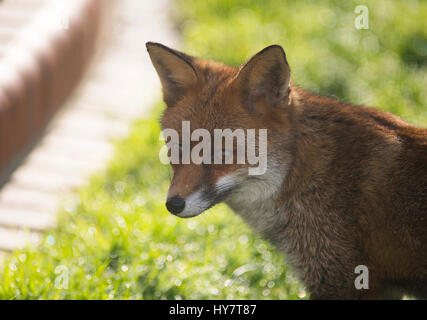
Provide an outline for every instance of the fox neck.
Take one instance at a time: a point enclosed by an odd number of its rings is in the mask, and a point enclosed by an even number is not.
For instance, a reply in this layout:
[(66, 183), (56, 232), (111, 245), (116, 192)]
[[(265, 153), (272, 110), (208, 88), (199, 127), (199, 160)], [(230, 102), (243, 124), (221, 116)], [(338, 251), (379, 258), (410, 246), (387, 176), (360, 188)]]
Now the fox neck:
[(263, 236), (269, 240), (274, 241), (268, 236), (272, 234), (273, 229), (277, 228), (280, 223), (280, 217), (276, 208), (277, 198), (281, 193), (287, 172), (287, 165), (270, 160), (266, 173), (261, 176), (251, 176), (246, 178), (245, 181), (238, 183), (239, 187), (231, 192), (229, 196), (226, 198), (225, 203), (235, 212), (240, 216), (254, 229)]
[[(286, 252), (286, 231), (291, 223), (293, 213), (290, 208), (300, 207), (297, 195), (310, 186), (317, 171), (323, 166), (325, 161), (329, 156), (321, 146), (325, 145), (324, 135), (320, 132), (322, 128), (313, 128), (313, 123), (304, 121), (306, 107), (298, 103), (298, 96), (292, 98), (294, 102), (288, 111), (286, 130), (272, 133), (275, 138), (270, 144), (274, 150), (269, 150), (268, 165), (265, 175), (249, 177), (238, 183), (239, 187), (231, 192), (224, 202), (248, 223), (251, 227), (276, 246), (281, 252)], [(297, 88), (298, 93), (310, 94), (302, 89)]]

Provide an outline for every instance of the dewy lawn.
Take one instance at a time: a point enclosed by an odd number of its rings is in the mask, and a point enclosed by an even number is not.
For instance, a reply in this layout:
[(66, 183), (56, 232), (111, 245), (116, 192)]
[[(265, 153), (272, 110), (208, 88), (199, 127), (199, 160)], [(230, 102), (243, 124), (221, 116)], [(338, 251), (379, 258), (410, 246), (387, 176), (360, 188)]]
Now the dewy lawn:
[[(158, 120), (163, 104), (158, 104), (149, 120), (136, 121), (129, 137), (116, 143), (116, 152), (106, 171), (95, 176), (79, 191), (77, 196), (66, 200), (59, 216), (58, 227), (46, 234), (40, 246), (15, 252), (3, 265), (0, 274), (0, 299), (281, 299), (294, 299), (305, 296), (303, 289), (289, 272), (281, 255), (259, 238), (236, 216), (224, 206), (216, 207), (194, 219), (182, 220), (167, 213), (164, 203), (171, 172), (168, 166), (161, 164), (158, 155), (160, 149)], [(389, 111), (418, 126), (427, 125), (426, 32), (427, 3), (422, 1), (368, 1), (370, 28), (358, 31), (354, 26), (356, 1), (289, 1), (209, 0), (205, 1), (183, 0), (176, 3), (175, 12), (183, 38), (184, 52), (237, 65), (267, 45), (275, 43), (283, 46), (292, 67), (293, 82), (318, 93), (330, 95), (358, 104), (365, 104)], [(141, 53), (141, 59), (149, 57)]]

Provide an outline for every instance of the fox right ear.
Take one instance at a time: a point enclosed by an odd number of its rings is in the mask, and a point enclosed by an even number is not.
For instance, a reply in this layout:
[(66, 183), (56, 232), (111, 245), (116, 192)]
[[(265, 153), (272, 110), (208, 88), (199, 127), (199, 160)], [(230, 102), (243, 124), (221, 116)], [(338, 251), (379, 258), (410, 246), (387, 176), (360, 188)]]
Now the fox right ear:
[(193, 87), (197, 84), (197, 74), (192, 62), (193, 58), (185, 54), (167, 47), (161, 44), (147, 41), (146, 46), (152, 62), (159, 76), (163, 89), (163, 98), (168, 107), (173, 105), (184, 95), (186, 91)]
[(272, 45), (262, 50), (250, 59), (246, 64), (242, 66), (236, 78), (235, 82), (242, 93), (245, 105), (252, 110), (256, 109), (257, 102), (263, 100), (269, 107), (278, 107), (287, 105), (290, 101), (289, 97), (290, 89), (290, 70), (285, 53), (282, 47), (278, 45)]

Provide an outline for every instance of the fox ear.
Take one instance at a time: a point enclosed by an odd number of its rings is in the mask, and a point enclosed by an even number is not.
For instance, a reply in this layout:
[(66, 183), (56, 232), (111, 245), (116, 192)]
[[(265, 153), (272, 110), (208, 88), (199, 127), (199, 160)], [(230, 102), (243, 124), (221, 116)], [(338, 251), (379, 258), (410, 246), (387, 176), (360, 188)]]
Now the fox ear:
[(268, 106), (275, 107), (286, 105), (289, 103), (290, 83), (290, 70), (285, 53), (282, 47), (278, 45), (272, 45), (264, 49), (251, 58), (246, 64), (242, 66), (236, 78), (236, 82), (239, 87), (242, 94), (244, 104), (252, 110), (254, 110), (258, 101), (263, 100)]
[(163, 89), (163, 96), (165, 103), (169, 106), (174, 105), (185, 93), (189, 89), (195, 86), (197, 82), (197, 75), (194, 67), (192, 63), (193, 58), (185, 54), (167, 47), (159, 43), (147, 42), (146, 46), (152, 62), (159, 76)]

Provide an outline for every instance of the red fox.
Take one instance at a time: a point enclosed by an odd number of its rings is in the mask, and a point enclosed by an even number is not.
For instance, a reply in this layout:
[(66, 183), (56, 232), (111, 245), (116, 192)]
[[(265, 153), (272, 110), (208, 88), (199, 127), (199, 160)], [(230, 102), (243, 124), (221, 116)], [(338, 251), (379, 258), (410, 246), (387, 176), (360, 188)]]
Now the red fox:
[[(427, 299), (427, 130), (410, 125), (392, 114), (371, 108), (354, 105), (311, 93), (291, 83), (291, 72), (283, 48), (278, 45), (267, 46), (239, 68), (193, 57), (157, 43), (148, 42), (146, 46), (163, 88), (163, 96), (167, 107), (161, 119), (162, 128), (175, 130), (179, 136), (183, 135), (183, 121), (189, 121), (193, 129), (202, 129), (211, 134), (216, 129), (267, 129), (267, 165), (264, 173), (257, 175), (248, 175), (249, 163), (172, 163), (173, 177), (168, 193), (166, 205), (168, 210), (179, 217), (193, 217), (220, 202), (225, 202), (263, 237), (271, 242), (285, 257), (310, 294), (310, 299), (378, 299), (401, 298), (405, 295)], [(357, 270), (361, 266), (367, 270), (369, 282), (358, 287), (356, 282)], [(178, 147), (181, 158), (185, 147), (181, 143)], [(194, 148), (196, 143), (192, 138), (189, 148)], [(255, 150), (261, 151), (258, 141)], [(228, 152), (222, 148), (222, 155)]]

